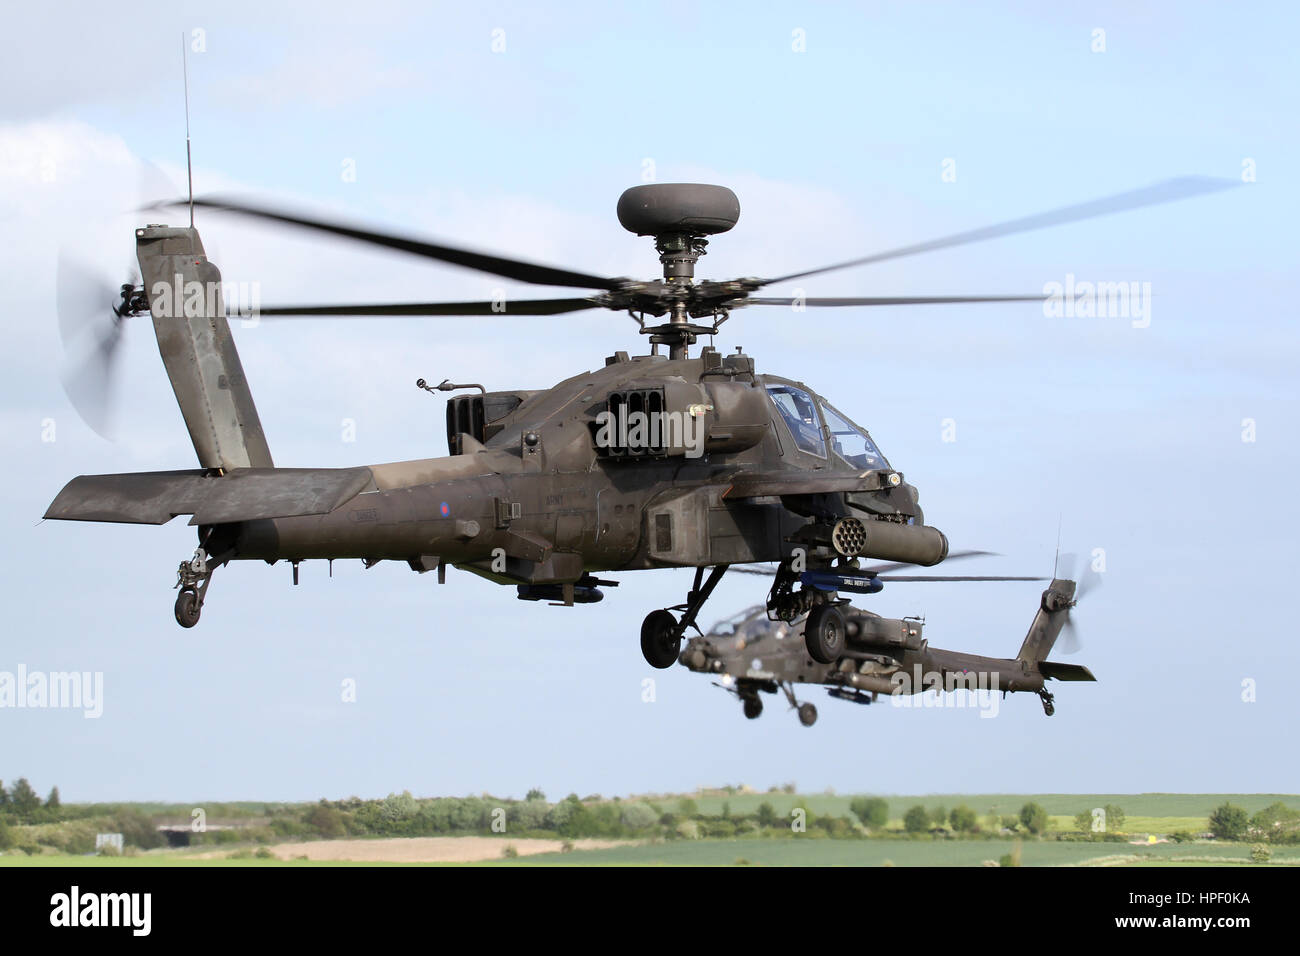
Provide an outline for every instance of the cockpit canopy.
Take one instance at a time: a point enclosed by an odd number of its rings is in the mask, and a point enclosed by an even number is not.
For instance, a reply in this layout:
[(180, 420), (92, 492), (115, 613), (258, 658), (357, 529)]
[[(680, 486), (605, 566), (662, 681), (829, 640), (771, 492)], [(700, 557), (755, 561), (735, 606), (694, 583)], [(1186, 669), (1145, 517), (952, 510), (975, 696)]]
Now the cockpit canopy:
[(828, 436), (831, 453), (850, 465), (861, 470), (889, 469), (890, 465), (866, 430), (858, 426), (828, 403), (795, 384), (768, 380), (766, 384), (767, 392), (800, 452), (826, 459)]

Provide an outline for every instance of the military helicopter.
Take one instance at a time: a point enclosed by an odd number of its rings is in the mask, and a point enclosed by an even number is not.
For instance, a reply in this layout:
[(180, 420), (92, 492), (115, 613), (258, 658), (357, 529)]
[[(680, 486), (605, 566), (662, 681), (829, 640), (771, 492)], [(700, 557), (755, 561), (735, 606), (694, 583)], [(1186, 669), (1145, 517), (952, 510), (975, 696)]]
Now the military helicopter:
[[(159, 350), (198, 458), (196, 469), (80, 476), (67, 483), (44, 514), (51, 519), (158, 524), (189, 514), (199, 548), (178, 567), (174, 616), (183, 628), (198, 623), (215, 570), (233, 560), (288, 561), (296, 584), (300, 562), (311, 560), (401, 561), (444, 582), (449, 565), (515, 588), (518, 598), (573, 605), (601, 600), (604, 573), (675, 567), (695, 568), (694, 583), (682, 604), (649, 612), (640, 629), (643, 655), (656, 668), (672, 667), (701, 608), (731, 564), (778, 563), (766, 608), (783, 622), (804, 615), (805, 647), (819, 663), (832, 664), (842, 655), (847, 625), (836, 590), (851, 582), (860, 558), (935, 566), (948, 555), (948, 539), (924, 520), (916, 488), (886, 459), (867, 431), (806, 384), (757, 370), (753, 356), (690, 346), (718, 329), (737, 308), (755, 306), (837, 307), (1042, 301), (1043, 295), (908, 296), (792, 299), (755, 296), (765, 286), (1212, 192), (1234, 183), (1185, 177), (1104, 199), (779, 277), (695, 281), (695, 268), (710, 239), (738, 224), (740, 204), (730, 188), (700, 184), (645, 184), (624, 191), (616, 209), (623, 228), (654, 239), (663, 277), (648, 281), (591, 275), (223, 198), (189, 199), (190, 226), (146, 224), (134, 232), (141, 281), (75, 306), (60, 296), (60, 326), (91, 322), (95, 341), (84, 378), (107, 382), (120, 336), (132, 318), (150, 313)], [(542, 390), (488, 390), (444, 381), (430, 390), (478, 389), (446, 402), (448, 456), (347, 468), (276, 468), (228, 323), (217, 267), (208, 259), (193, 220), (195, 207), (313, 231), (538, 285), (594, 290), (568, 297), (521, 301), (325, 304), (262, 308), (259, 317), (560, 315), (593, 308), (627, 312), (651, 343), (648, 355), (616, 351), (599, 367)]]
[[(925, 621), (919, 617), (892, 619), (845, 604), (839, 606), (845, 622), (845, 646), (832, 663), (813, 658), (803, 636), (809, 616), (803, 614), (789, 621), (773, 620), (765, 605), (748, 608), (688, 641), (678, 661), (689, 670), (718, 677), (720, 686), (740, 699), (745, 717), (754, 720), (764, 711), (761, 694), (782, 692), (804, 726), (812, 726), (819, 716), (815, 704), (795, 697), (795, 684), (823, 685), (831, 697), (864, 705), (876, 702), (881, 694), (892, 697), (959, 690), (1038, 693), (1046, 716), (1055, 714), (1055, 700), (1045, 681), (1096, 681), (1088, 667), (1046, 660), (1064, 630), (1066, 654), (1077, 651), (1078, 639), (1070, 613), (1086, 592), (1101, 581), (1096, 571), (1088, 571), (1077, 588), (1074, 580), (1053, 577), (1042, 595), (1034, 618), (1016, 658), (1004, 659), (934, 648), (922, 636)], [(964, 576), (891, 574), (907, 566), (895, 563), (860, 570), (850, 583), (863, 593), (877, 593), (888, 582), (980, 581), (1040, 581), (1045, 579), (1021, 576)], [(949, 557), (976, 557), (986, 552), (963, 552)], [(756, 573), (771, 573), (743, 567), (735, 570)]]

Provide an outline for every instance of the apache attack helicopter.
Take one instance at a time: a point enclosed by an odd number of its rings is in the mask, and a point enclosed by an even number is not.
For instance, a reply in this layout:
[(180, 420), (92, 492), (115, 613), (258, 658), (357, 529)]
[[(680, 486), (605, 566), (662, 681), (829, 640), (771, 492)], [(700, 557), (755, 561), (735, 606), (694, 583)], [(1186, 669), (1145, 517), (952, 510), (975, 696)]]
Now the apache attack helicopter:
[[(650, 612), (641, 628), (641, 648), (650, 665), (666, 669), (678, 660), (683, 636), (730, 565), (778, 562), (766, 609), (780, 621), (806, 614), (805, 643), (814, 660), (831, 665), (843, 655), (846, 623), (836, 589), (850, 584), (861, 557), (933, 566), (949, 555), (946, 536), (925, 522), (916, 490), (889, 462), (866, 431), (806, 384), (759, 371), (752, 356), (690, 349), (700, 336), (713, 336), (735, 309), (751, 306), (826, 307), (1042, 301), (1043, 295), (910, 296), (794, 299), (755, 296), (764, 286), (1206, 193), (1234, 185), (1221, 180), (1188, 178), (777, 278), (694, 281), (695, 266), (711, 238), (739, 221), (738, 198), (724, 186), (652, 183), (625, 190), (616, 209), (623, 228), (654, 239), (663, 278), (644, 281), (570, 271), (224, 199), (190, 199), (190, 226), (144, 225), (135, 231), (141, 279), (76, 310), (61, 297), (61, 328), (104, 316), (85, 378), (104, 381), (126, 320), (150, 312), (159, 349), (199, 461), (197, 469), (74, 477), (46, 511), (46, 518), (152, 524), (191, 514), (199, 548), (178, 569), (175, 618), (184, 628), (196, 625), (215, 570), (231, 560), (288, 561), (294, 570), (305, 560), (400, 561), (443, 582), (449, 565), (516, 588), (518, 597), (573, 605), (601, 600), (602, 573), (674, 567), (697, 569), (684, 603)], [(649, 355), (617, 351), (597, 370), (584, 371), (548, 389), (487, 391), (451, 397), (446, 409), (449, 456), (350, 468), (276, 468), (228, 325), (217, 267), (208, 260), (192, 220), (197, 206), (346, 238), (527, 283), (593, 291), (544, 300), (322, 305), (262, 308), (259, 316), (550, 316), (592, 309), (628, 312), (651, 342)], [(442, 382), (445, 392), (471, 387)]]
[[(870, 705), (883, 694), (895, 699), (928, 691), (947, 692), (958, 690), (1038, 693), (1046, 716), (1055, 714), (1055, 696), (1046, 689), (1046, 680), (1096, 681), (1088, 667), (1046, 660), (1063, 632), (1066, 654), (1076, 652), (1079, 643), (1070, 613), (1086, 591), (1100, 583), (1099, 573), (1088, 571), (1076, 589), (1076, 581), (1053, 577), (1041, 596), (1038, 609), (1016, 658), (1004, 659), (930, 647), (922, 635), (925, 621), (919, 617), (892, 619), (842, 603), (839, 608), (845, 622), (845, 646), (834, 662), (814, 660), (803, 636), (809, 618), (804, 614), (790, 621), (773, 620), (766, 606), (750, 607), (689, 641), (678, 659), (687, 669), (721, 678), (720, 686), (740, 699), (745, 717), (755, 719), (764, 711), (760, 694), (782, 692), (804, 726), (813, 726), (818, 715), (814, 704), (796, 700), (795, 684), (817, 684), (827, 687), (830, 697)], [(893, 574), (907, 565), (896, 563), (865, 568), (847, 579), (847, 587), (862, 593), (878, 593), (887, 582), (981, 581), (1042, 581), (1035, 577)], [(986, 552), (958, 552), (949, 558), (979, 556)], [(734, 570), (767, 574), (771, 571), (741, 567)], [(810, 578), (814, 588), (819, 582), (816, 573)]]

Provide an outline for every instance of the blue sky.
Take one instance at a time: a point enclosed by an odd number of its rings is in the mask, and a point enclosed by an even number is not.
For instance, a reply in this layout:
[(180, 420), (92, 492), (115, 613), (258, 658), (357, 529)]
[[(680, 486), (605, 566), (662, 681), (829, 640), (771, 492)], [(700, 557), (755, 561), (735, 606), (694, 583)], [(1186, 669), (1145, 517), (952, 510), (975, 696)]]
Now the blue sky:
[[(27, 42), (0, 66), (0, 210), (10, 302), (3, 361), (3, 669), (104, 671), (104, 714), (0, 710), (0, 779), (60, 786), (65, 799), (300, 799), (385, 794), (666, 791), (727, 782), (890, 793), (1012, 791), (1300, 791), (1300, 770), (1275, 745), (1300, 717), (1288, 676), (1300, 663), (1284, 614), (1294, 568), (1297, 368), (1295, 12), (1281, 3), (1224, 9), (1174, 4), (984, 5), (571, 5), (561, 13), (498, 5), (314, 5), (309, 19), (256, 6), (143, 5), (127, 15), (88, 5), (13, 14)], [(192, 529), (37, 523), (51, 497), (74, 474), (192, 467), (193, 454), (146, 323), (130, 330), (123, 360), (118, 443), (105, 443), (77, 420), (58, 383), (63, 356), (54, 315), (54, 262), (64, 248), (118, 281), (130, 264), (139, 199), (185, 182), (179, 38), (199, 28), (207, 48), (189, 59), (196, 190), (240, 192), (607, 275), (655, 275), (652, 246), (618, 228), (613, 205), (652, 161), (656, 179), (727, 183), (742, 201), (738, 228), (712, 242), (701, 277), (781, 274), (1189, 174), (1238, 179), (1250, 159), (1258, 180), (1206, 198), (807, 280), (808, 295), (1036, 292), (1066, 277), (1152, 283), (1151, 327), (1111, 319), (1047, 319), (1035, 305), (737, 313), (717, 344), (755, 354), (760, 369), (805, 380), (869, 429), (955, 546), (1002, 552), (969, 572), (1047, 573), (1060, 523), (1066, 548), (1107, 553), (1105, 583), (1077, 613), (1097, 685), (1062, 685), (1051, 721), (1032, 697), (1010, 697), (992, 721), (972, 710), (855, 708), (810, 691), (823, 716), (810, 731), (776, 705), (749, 723), (731, 698), (681, 667), (652, 676), (636, 645), (643, 614), (683, 598), (688, 572), (627, 574), (601, 605), (566, 610), (516, 602), (510, 592), (454, 571), (445, 588), (400, 566), (305, 565), (296, 590), (285, 566), (237, 565), (216, 575), (200, 627), (183, 632), (170, 617), (175, 564), (193, 549)], [(541, 388), (641, 343), (626, 316), (591, 314), (571, 319), (267, 323), (235, 333), (277, 464), (335, 466), (442, 454), (442, 400), (414, 390), (415, 378), (483, 381), (490, 387)], [(498, 280), (203, 214), (199, 229), (227, 280), (260, 282), (264, 301), (489, 297)], [(924, 613), (933, 645), (1013, 655), (1038, 601), (1035, 585), (893, 586), (867, 605), (884, 614)], [(763, 598), (759, 580), (727, 579), (701, 617), (719, 619)], [(642, 679), (657, 677), (655, 703), (642, 702)], [(357, 703), (339, 701), (345, 679), (357, 681)]]

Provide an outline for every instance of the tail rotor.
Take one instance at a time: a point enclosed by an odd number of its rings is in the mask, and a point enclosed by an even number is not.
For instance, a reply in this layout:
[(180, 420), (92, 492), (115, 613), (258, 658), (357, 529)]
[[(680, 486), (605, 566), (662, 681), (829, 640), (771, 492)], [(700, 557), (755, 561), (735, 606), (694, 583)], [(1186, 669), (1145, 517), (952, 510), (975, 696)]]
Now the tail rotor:
[(59, 259), (56, 289), (56, 309), (65, 355), (64, 368), (60, 377), (65, 393), (83, 421), (100, 436), (111, 441), (116, 372), (120, 357), (123, 326), (126, 318), (139, 312), (145, 304), (134, 276), (117, 286), (92, 267), (62, 254)]
[(1062, 630), (1059, 644), (1062, 654), (1069, 655), (1077, 653), (1083, 646), (1074, 617), (1074, 610), (1086, 595), (1096, 590), (1101, 584), (1101, 574), (1094, 566), (1094, 562), (1085, 559), (1081, 560), (1072, 554), (1058, 555), (1057, 568), (1065, 567), (1073, 574), (1075, 583), (1075, 593)]

